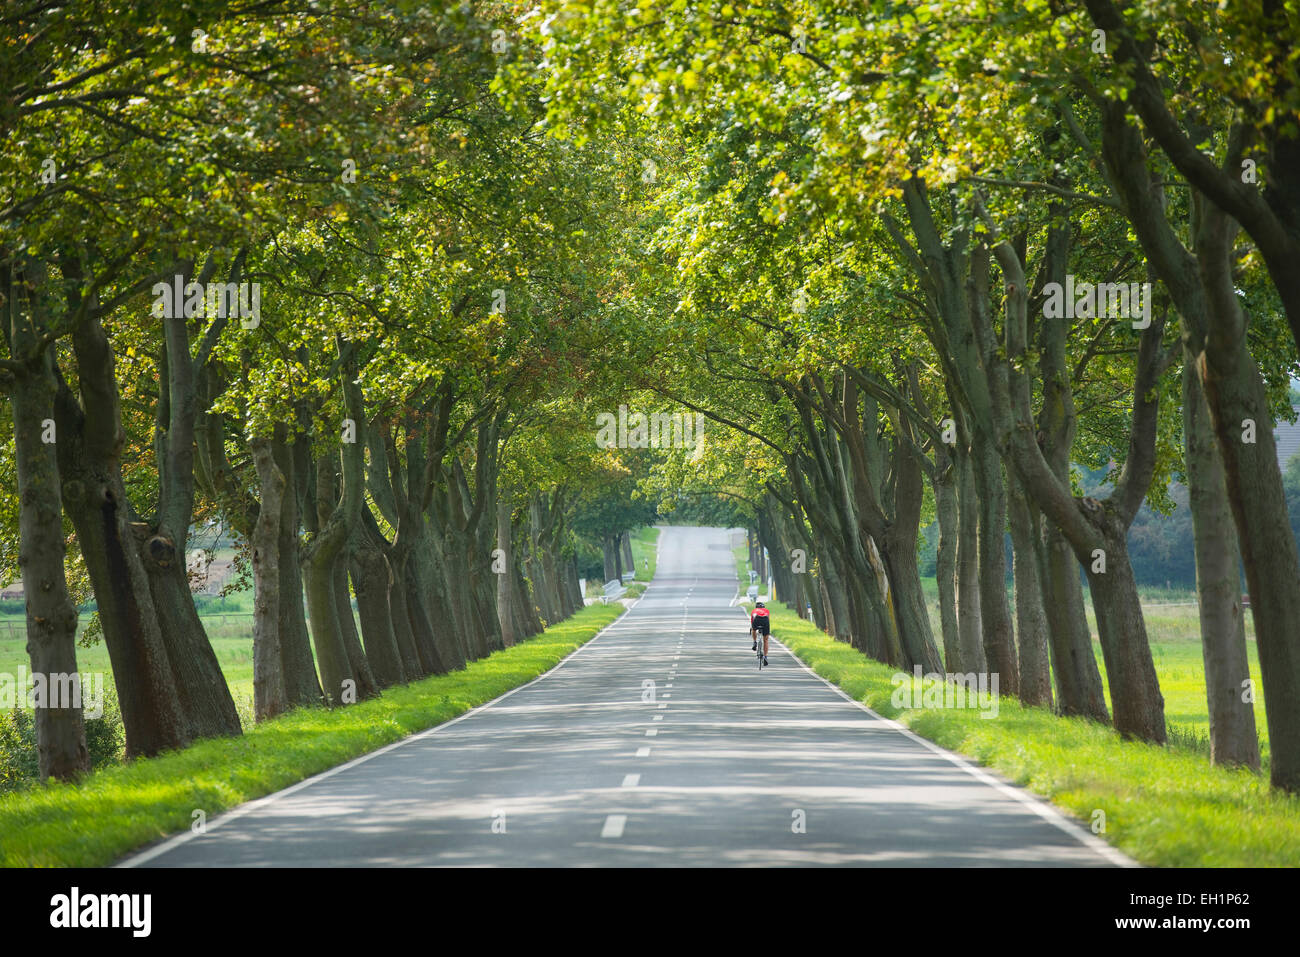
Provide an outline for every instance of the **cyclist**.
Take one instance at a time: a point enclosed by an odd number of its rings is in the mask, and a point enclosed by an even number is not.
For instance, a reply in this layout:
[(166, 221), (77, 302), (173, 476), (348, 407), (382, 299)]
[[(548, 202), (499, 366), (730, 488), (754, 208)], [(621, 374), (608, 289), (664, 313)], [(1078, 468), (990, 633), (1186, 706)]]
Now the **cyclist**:
[(767, 666), (768, 643), (770, 632), (770, 618), (769, 613), (763, 602), (757, 602), (751, 617), (751, 637), (753, 641), (751, 651), (757, 651), (757, 634), (761, 632), (764, 638), (763, 651), (763, 664)]

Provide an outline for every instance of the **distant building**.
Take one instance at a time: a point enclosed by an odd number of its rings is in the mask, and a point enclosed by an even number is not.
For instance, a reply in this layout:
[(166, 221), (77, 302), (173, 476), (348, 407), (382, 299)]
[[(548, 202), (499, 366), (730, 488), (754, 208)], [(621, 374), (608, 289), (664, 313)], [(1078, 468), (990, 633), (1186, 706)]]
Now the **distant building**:
[(1279, 466), (1284, 473), (1286, 470), (1287, 464), (1294, 455), (1300, 451), (1300, 419), (1294, 424), (1278, 421), (1274, 434), (1277, 450)]

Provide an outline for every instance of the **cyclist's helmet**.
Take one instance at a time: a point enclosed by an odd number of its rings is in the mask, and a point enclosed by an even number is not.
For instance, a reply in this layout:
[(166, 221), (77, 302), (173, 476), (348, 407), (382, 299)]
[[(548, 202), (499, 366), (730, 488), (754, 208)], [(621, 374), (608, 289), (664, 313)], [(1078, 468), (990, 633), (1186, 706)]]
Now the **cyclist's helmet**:
[(764, 603), (760, 602), (756, 602), (756, 608), (763, 608), (765, 607)]

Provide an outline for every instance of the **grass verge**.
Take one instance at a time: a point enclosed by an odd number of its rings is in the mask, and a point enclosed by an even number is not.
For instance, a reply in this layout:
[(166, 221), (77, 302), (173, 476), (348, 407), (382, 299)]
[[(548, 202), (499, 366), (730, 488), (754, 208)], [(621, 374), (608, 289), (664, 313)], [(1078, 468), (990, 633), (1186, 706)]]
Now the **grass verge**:
[(623, 612), (621, 604), (593, 604), (536, 637), (472, 663), (464, 670), (386, 690), (380, 698), (339, 709), (302, 709), (257, 726), (239, 738), (203, 740), (186, 749), (102, 770), (73, 785), (54, 782), (0, 797), (0, 866), (105, 866), (134, 849), (191, 826), (197, 809), (210, 819), (228, 809), (273, 792), (383, 746), (456, 717), (549, 670)]
[(631, 537), (631, 544), (635, 566), (635, 581), (642, 582), (649, 582), (654, 578), (657, 562), (657, 543), (661, 530), (657, 527), (649, 526), (637, 530)]

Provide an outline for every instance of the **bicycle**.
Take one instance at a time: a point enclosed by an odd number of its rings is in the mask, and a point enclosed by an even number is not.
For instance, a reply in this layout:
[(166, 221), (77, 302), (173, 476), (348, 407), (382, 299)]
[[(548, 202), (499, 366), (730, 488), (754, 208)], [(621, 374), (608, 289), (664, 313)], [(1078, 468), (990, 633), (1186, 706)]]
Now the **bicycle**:
[(754, 633), (756, 634), (755, 644), (759, 670), (761, 671), (764, 666), (764, 642), (756, 640), (762, 638), (767, 637), (760, 631)]

